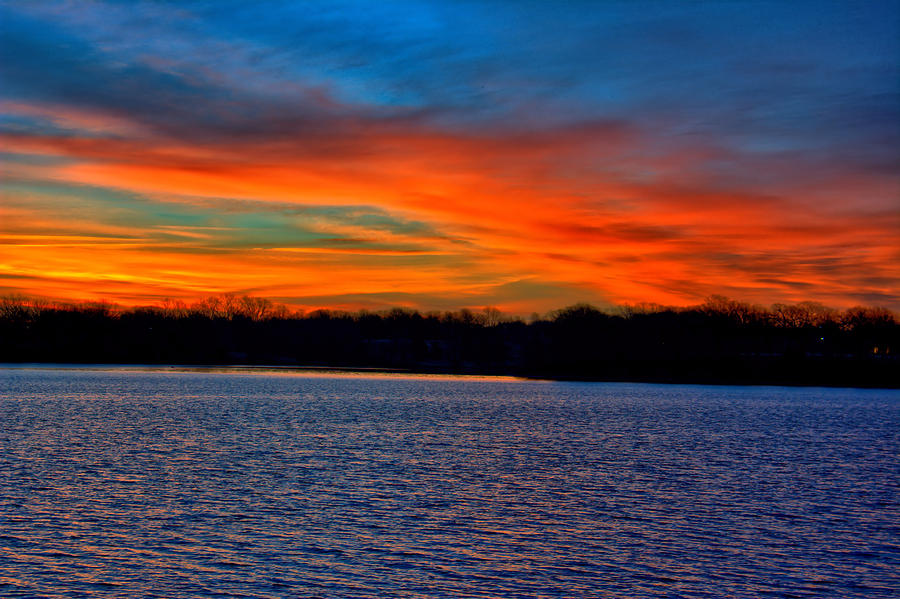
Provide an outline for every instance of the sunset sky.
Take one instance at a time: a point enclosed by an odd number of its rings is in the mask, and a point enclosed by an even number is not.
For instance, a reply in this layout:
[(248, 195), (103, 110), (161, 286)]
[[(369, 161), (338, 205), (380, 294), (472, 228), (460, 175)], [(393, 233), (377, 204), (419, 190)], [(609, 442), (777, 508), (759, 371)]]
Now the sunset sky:
[(121, 2), (0, 0), (0, 292), (63, 299), (101, 299), (127, 304), (154, 304), (167, 297), (191, 301), (223, 291), (258, 295), (299, 307), (452, 309), (492, 305), (513, 313), (541, 312), (584, 300), (601, 306), (636, 301), (687, 306), (715, 293), (761, 304), (813, 300), (837, 307), (864, 304), (900, 309), (900, 1), (654, 2), (399, 2)]

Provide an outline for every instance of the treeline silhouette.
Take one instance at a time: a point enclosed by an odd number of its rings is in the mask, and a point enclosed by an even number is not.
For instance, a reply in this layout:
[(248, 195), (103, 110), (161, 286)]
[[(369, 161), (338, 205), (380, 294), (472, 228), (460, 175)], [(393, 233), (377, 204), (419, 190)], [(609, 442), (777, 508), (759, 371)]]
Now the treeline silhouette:
[(581, 303), (525, 320), (504, 315), (495, 308), (425, 313), (399, 308), (378, 312), (294, 311), (263, 298), (225, 294), (191, 304), (168, 300), (157, 306), (126, 308), (107, 303), (64, 304), (23, 297), (0, 297), (0, 362), (171, 364), (227, 364), (385, 368), (427, 372), (506, 374), (563, 379), (754, 384), (789, 384), (900, 387), (900, 324), (891, 310), (861, 306), (837, 311), (817, 303), (779, 304), (766, 308), (714, 295), (701, 305), (683, 308), (647, 304), (623, 306), (606, 311)]

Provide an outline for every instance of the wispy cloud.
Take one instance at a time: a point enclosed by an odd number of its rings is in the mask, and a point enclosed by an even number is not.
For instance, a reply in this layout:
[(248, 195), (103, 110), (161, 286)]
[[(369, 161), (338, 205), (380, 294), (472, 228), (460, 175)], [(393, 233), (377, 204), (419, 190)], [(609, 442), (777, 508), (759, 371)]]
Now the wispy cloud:
[(713, 292), (764, 302), (819, 299), (842, 305), (872, 300), (899, 307), (900, 87), (900, 28), (896, 3), (702, 4), (613, 3), (570, 9), (514, 3), (265, 4), (225, 3), (4, 3), (0, 8), (0, 143), (4, 147), (0, 237), (0, 284), (27, 292), (138, 301), (168, 295), (187, 298), (220, 291), (249, 290), (306, 305), (402, 303), (419, 307), (500, 304), (526, 312), (551, 300), (694, 302)]

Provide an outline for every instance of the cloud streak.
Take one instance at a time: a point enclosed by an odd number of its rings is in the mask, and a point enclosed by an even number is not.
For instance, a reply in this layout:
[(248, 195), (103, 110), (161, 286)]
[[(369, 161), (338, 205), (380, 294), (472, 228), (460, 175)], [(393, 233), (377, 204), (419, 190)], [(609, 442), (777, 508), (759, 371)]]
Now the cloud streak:
[(0, 142), (4, 146), (0, 239), (0, 286), (28, 293), (143, 303), (167, 296), (189, 299), (222, 291), (250, 291), (308, 307), (402, 303), (419, 308), (495, 304), (524, 313), (576, 301), (693, 303), (714, 292), (763, 303), (814, 299), (842, 305), (871, 301), (900, 308), (898, 144), (900, 137), (899, 45), (896, 4), (875, 2), (855, 11), (840, 3), (799, 7), (789, 28), (779, 5), (669, 6), (624, 2), (577, 13), (516, 4), (453, 6), (425, 3), (363, 12), (353, 5), (309, 4), (302, 10), (276, 3), (255, 10), (240, 2), (227, 11), (205, 3), (121, 5), (87, 1), (75, 9), (66, 3), (4, 3), (0, 41)]

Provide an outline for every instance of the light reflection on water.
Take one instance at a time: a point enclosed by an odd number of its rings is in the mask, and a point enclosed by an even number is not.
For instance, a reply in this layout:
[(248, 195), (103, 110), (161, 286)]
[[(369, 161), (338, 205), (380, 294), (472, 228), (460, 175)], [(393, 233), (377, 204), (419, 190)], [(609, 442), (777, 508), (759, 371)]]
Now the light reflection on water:
[(0, 597), (197, 597), (477, 597), (758, 596), (859, 597), (887, 596), (900, 585), (900, 394), (894, 391), (555, 383), (405, 376), (208, 371), (0, 369)]

